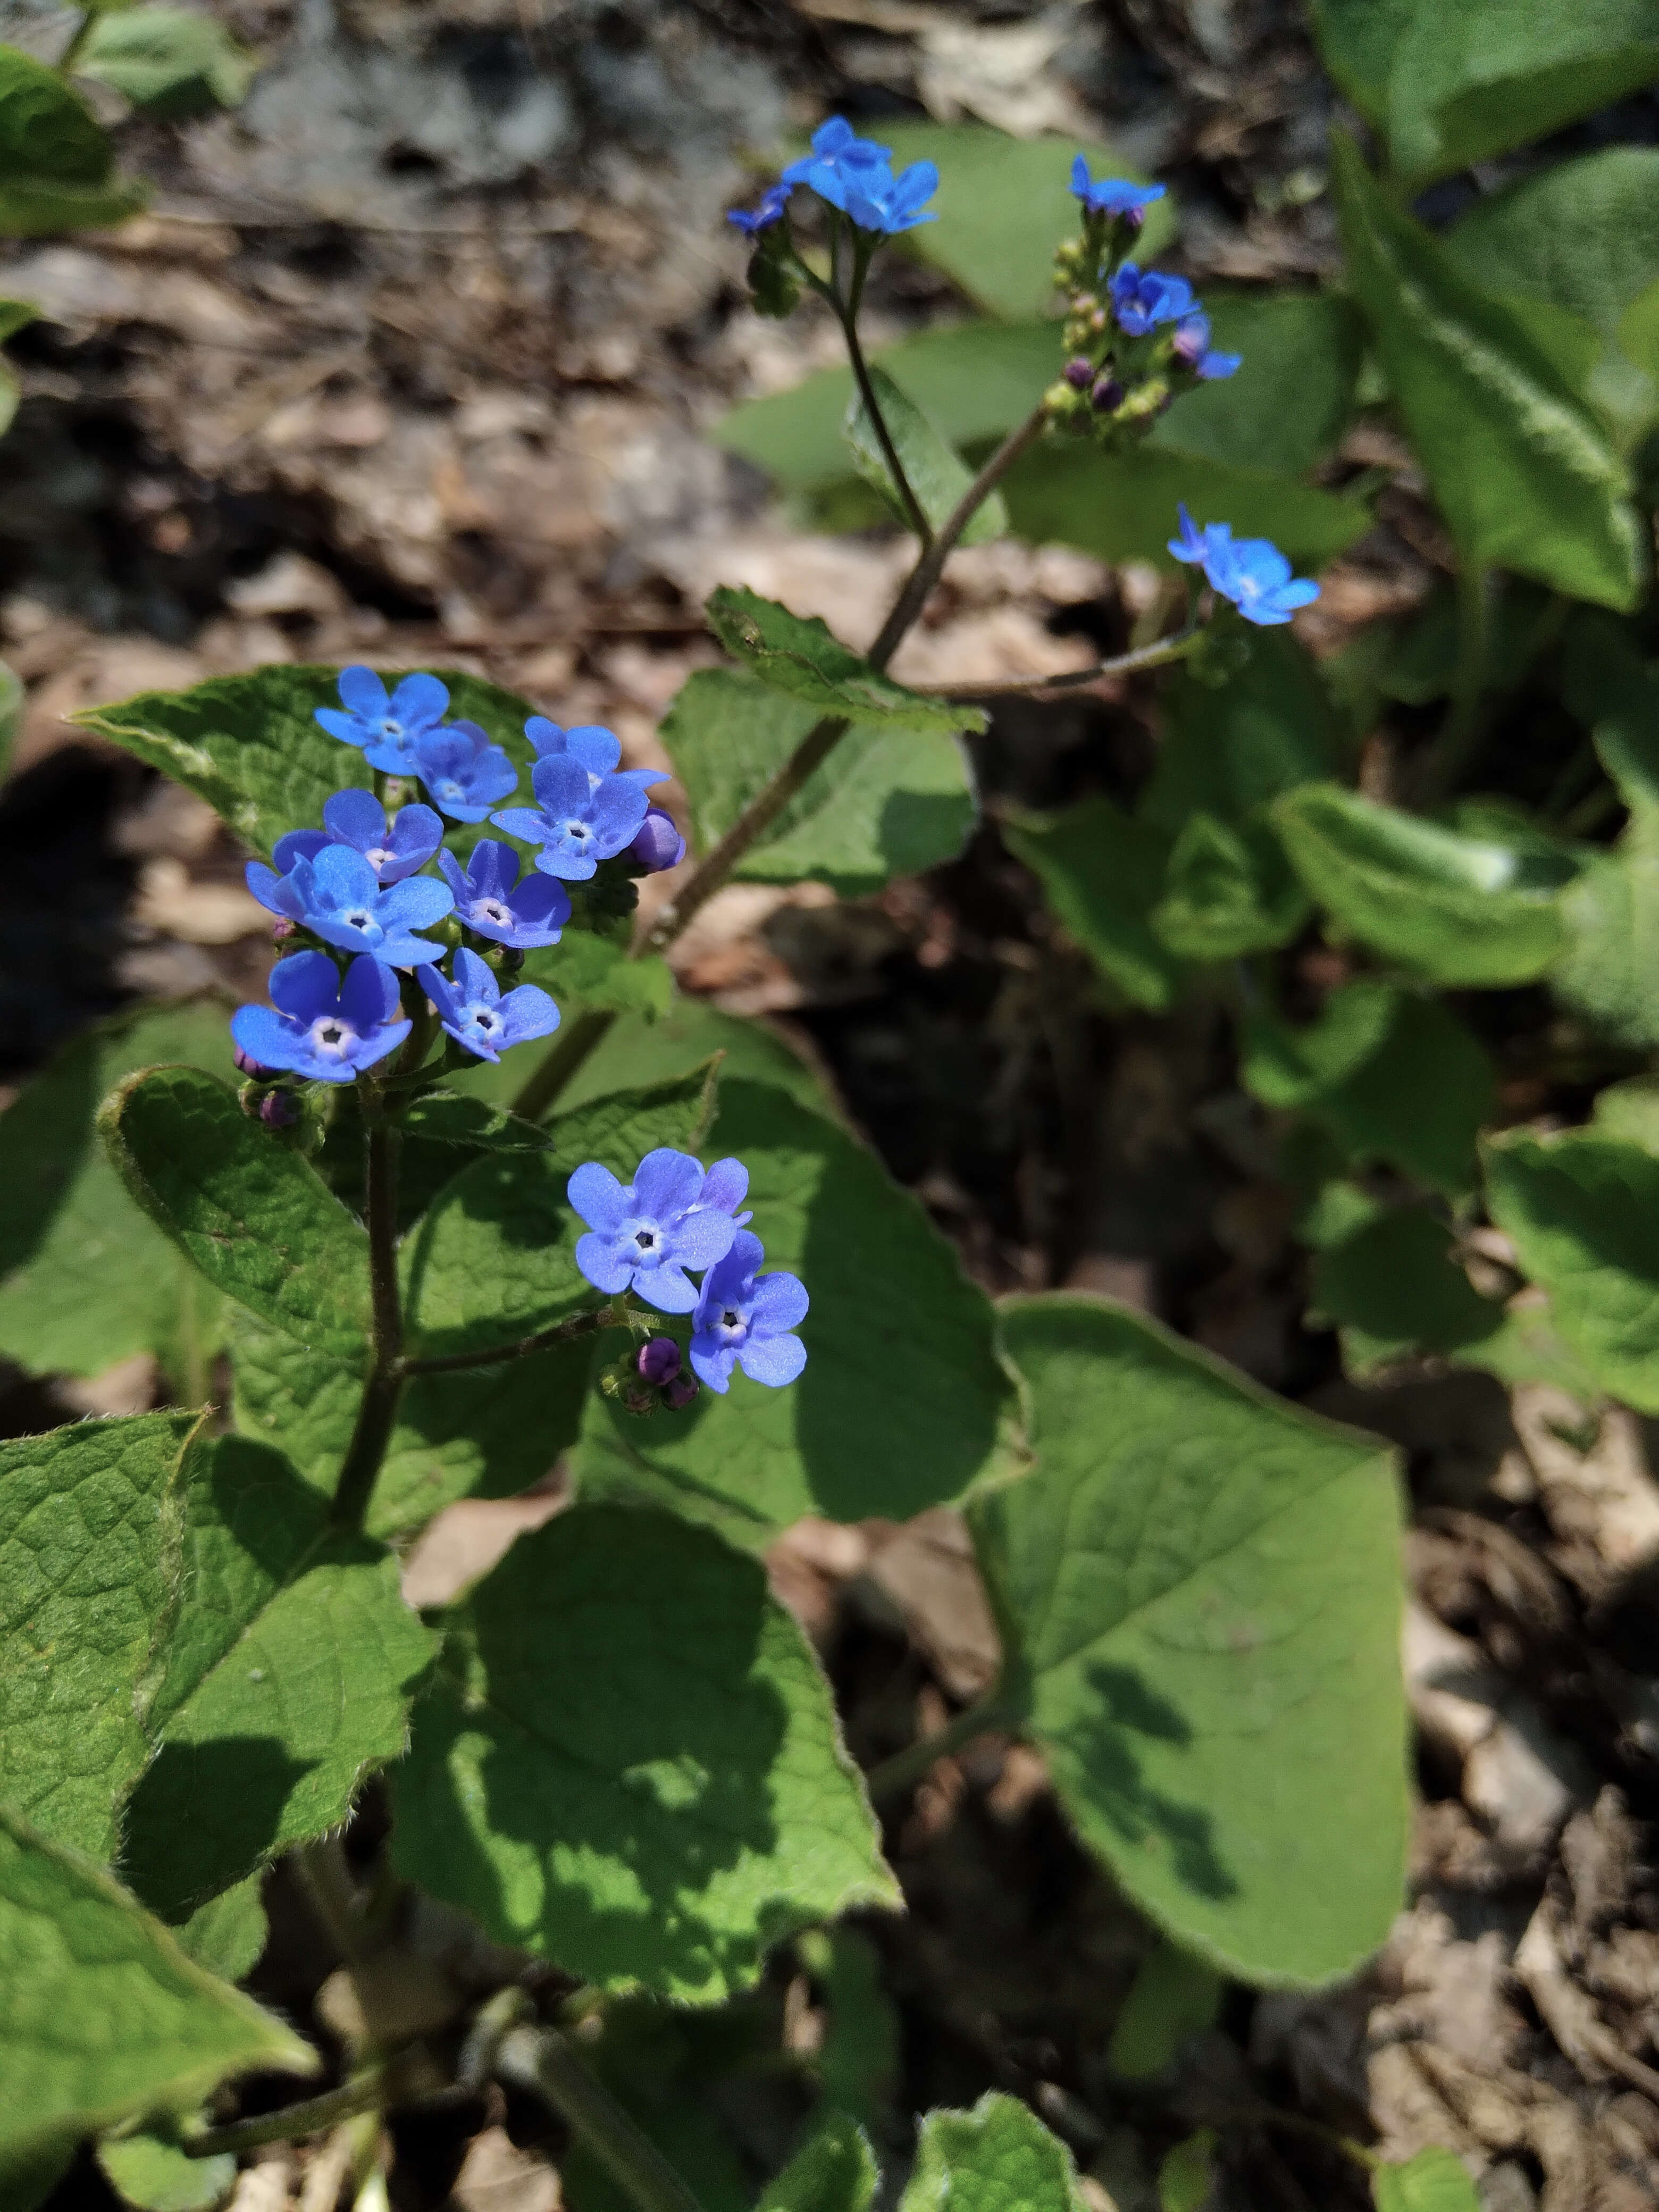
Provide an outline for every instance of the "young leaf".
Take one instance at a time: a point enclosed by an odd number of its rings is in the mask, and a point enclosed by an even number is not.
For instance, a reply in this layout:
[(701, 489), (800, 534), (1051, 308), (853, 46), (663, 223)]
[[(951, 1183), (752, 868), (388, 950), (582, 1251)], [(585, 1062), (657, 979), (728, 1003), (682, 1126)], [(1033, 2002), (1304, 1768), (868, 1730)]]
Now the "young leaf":
[(143, 2133), (102, 2142), (98, 2148), (98, 2162), (106, 2179), (121, 2200), (142, 2212), (210, 2212), (229, 2195), (236, 2182), (238, 2169), (235, 2156), (223, 2153), (208, 2157), (192, 2157), (159, 2135)]
[(844, 2112), (832, 2110), (762, 2195), (756, 2212), (869, 2212), (880, 2177), (865, 2131)]
[(1216, 2177), (1216, 2137), (1213, 2129), (1200, 2128), (1172, 2148), (1161, 2162), (1158, 2179), (1160, 2212), (1201, 2212), (1210, 2200)]
[(716, 2002), (756, 1979), (766, 1949), (792, 1931), (855, 1905), (898, 1902), (858, 1776), (841, 1746), (829, 1692), (797, 1625), (768, 1595), (761, 1567), (674, 1516), (580, 1505), (519, 1541), (457, 1617), (449, 1657), (416, 1711), (410, 1757), (398, 1772), (394, 1857), (402, 1872), (438, 1896), (477, 1913), (495, 1940), (524, 1946), (604, 1988), (645, 1987), (681, 2002)]
[[(866, 896), (898, 875), (917, 873), (957, 857), (975, 824), (977, 811), (961, 746), (954, 735), (868, 722), (854, 727), (735, 867), (737, 878), (772, 883), (819, 878), (848, 896)], [(699, 670), (680, 689), (660, 732), (690, 803), (693, 843), (699, 853), (708, 852), (789, 757), (820, 717), (818, 708), (773, 690), (744, 672)]]
[(111, 143), (84, 103), (51, 68), (15, 46), (0, 46), (0, 235), (27, 236), (92, 225), (118, 224), (143, 204), (143, 190), (113, 179)]
[(1125, 2080), (1149, 2080), (1173, 2067), (1186, 2040), (1214, 2025), (1224, 1990), (1224, 1982), (1212, 1966), (1164, 1939), (1143, 1959), (1120, 2012), (1107, 2052), (1107, 2066), (1112, 2074)]
[(1642, 1146), (1592, 1128), (1570, 1131), (1549, 1139), (1522, 1129), (1490, 1139), (1483, 1148), (1488, 1203), (1494, 1220), (1513, 1240), (1522, 1269), (1548, 1293), (1559, 1332), (1604, 1389), (1641, 1413), (1659, 1413), (1659, 1258), (1650, 1229), (1659, 1195), (1659, 1158)]
[[(1023, 138), (977, 123), (950, 125), (884, 120), (879, 140), (890, 146), (896, 167), (929, 159), (939, 168), (943, 183), (937, 220), (903, 235), (904, 247), (944, 271), (988, 313), (1010, 320), (1054, 311), (1053, 259), (1055, 246), (1079, 230), (1079, 204), (1070, 191), (1071, 164), (1080, 142), (1070, 137)], [(1176, 228), (1174, 205), (1166, 198), (1151, 206), (1137, 246), (1147, 258), (1167, 247)], [(1097, 142), (1082, 145), (1094, 174), (1146, 180), (1121, 154)]]
[(844, 716), (848, 721), (946, 733), (984, 728), (985, 718), (980, 710), (929, 699), (891, 681), (836, 637), (819, 617), (804, 618), (744, 587), (719, 586), (704, 609), (709, 625), (722, 643), (769, 688), (809, 702), (820, 713)]
[(179, 1920), (290, 1844), (320, 1834), (346, 1817), (365, 1772), (402, 1752), (410, 1694), (431, 1660), (435, 1641), (401, 1600), (397, 1560), (378, 1542), (329, 1530), (324, 1504), (278, 1451), (228, 1435), (192, 1448), (187, 1465), (183, 1605), (147, 1722), (158, 1753), (130, 1800), (123, 1874), (146, 1904), (166, 1917)]
[(158, 1068), (128, 1078), (100, 1109), (98, 1131), (131, 1196), (215, 1287), (311, 1348), (336, 1358), (356, 1358), (368, 1329), (368, 1238), (362, 1227), (335, 1199), (306, 1159), (275, 1142), (224, 1085), (197, 1069)]
[[(412, 1534), (443, 1507), (462, 1497), (502, 1497), (520, 1492), (548, 1472), (577, 1437), (592, 1365), (592, 1342), (585, 1340), (490, 1368), (415, 1378), (404, 1389), (368, 1516), (368, 1533), (385, 1540)], [(238, 1313), (231, 1328), (234, 1382), (234, 1415), (239, 1430), (257, 1440), (278, 1443), (306, 1481), (322, 1497), (331, 1495), (350, 1439), (362, 1389), (362, 1366), (324, 1360), (283, 1334)]]
[(1628, 307), (1659, 277), (1659, 148), (1623, 145), (1609, 147), (1532, 173), (1498, 193), (1478, 199), (1444, 234), (1446, 246), (1472, 283), (1493, 295), (1521, 295), (1573, 311), (1612, 340)]
[[(192, 1377), (181, 1371), (179, 1395), (195, 1401), (208, 1395), (199, 1372), (217, 1337), (211, 1312), (197, 1314), (183, 1295), (191, 1271), (128, 1196), (94, 1135), (97, 1104), (124, 1075), (161, 1061), (184, 1060), (229, 1078), (233, 1069), (225, 1009), (194, 1004), (151, 1009), (100, 1026), (79, 1038), (30, 1081), (0, 1117), (0, 1351), (29, 1370), (91, 1376), (143, 1350), (178, 1352), (185, 1316), (204, 1325)], [(196, 1295), (214, 1304), (204, 1285)]]
[(718, 1526), (737, 1543), (758, 1546), (805, 1512), (851, 1522), (875, 1513), (898, 1520), (959, 1495), (1000, 1456), (1011, 1400), (995, 1355), (990, 1307), (910, 1195), (896, 1188), (873, 1156), (841, 1129), (769, 1089), (735, 1080), (721, 1085), (720, 1115), (702, 1155), (735, 1154), (750, 1170), (748, 1199), (765, 1243), (767, 1268), (796, 1273), (813, 1302), (800, 1333), (810, 1355), (803, 1376), (788, 1388), (769, 1390), (738, 1376), (725, 1401), (705, 1392), (687, 1411), (641, 1420), (590, 1396), (573, 1471), (582, 1494), (639, 1496)]
[(185, 2113), (221, 2082), (251, 2069), (314, 2072), (316, 2054), (261, 2006), (192, 1965), (167, 1932), (92, 1862), (41, 1837), (10, 1808), (0, 1803), (0, 1985), (7, 1993), (0, 2014), (0, 2073), (7, 2089), (0, 2106), (0, 2188), (19, 2171), (132, 2115)]
[(198, 1965), (228, 1982), (240, 1982), (252, 1972), (264, 1950), (270, 1928), (262, 1902), (263, 1876), (257, 1871), (205, 1902), (172, 1928), (179, 1947)]
[(1171, 852), (1161, 898), (1149, 918), (1158, 939), (1178, 957), (1195, 960), (1225, 960), (1285, 944), (1303, 927), (1311, 908), (1304, 890), (1292, 873), (1271, 823), (1262, 816), (1237, 827), (1206, 813), (1196, 812), (1188, 817)]
[(1448, 2148), (1431, 2145), (1403, 2163), (1383, 2163), (1374, 2168), (1371, 2185), (1376, 2212), (1480, 2212), (1480, 2198), (1463, 2162)]
[(1352, 143), (1339, 133), (1333, 139), (1333, 177), (1352, 285), (1370, 325), (1391, 390), (1465, 561), (1510, 568), (1572, 595), (1618, 609), (1632, 607), (1642, 588), (1647, 562), (1629, 498), (1629, 476), (1599, 421), (1513, 309), (1474, 287), (1447, 249), (1391, 202), (1365, 169)]
[(1260, 1009), (1246, 1017), (1241, 1079), (1251, 1094), (1273, 1109), (1291, 1109), (1307, 1104), (1338, 1089), (1378, 1052), (1393, 1028), (1403, 1000), (1397, 988), (1368, 977), (1341, 985), (1326, 1001), (1315, 1022), (1295, 1030)]
[(629, 1181), (646, 1152), (658, 1146), (690, 1150), (709, 1116), (712, 1069), (706, 1066), (672, 1083), (600, 1099), (551, 1123), (549, 1152), (481, 1159), (445, 1187), (404, 1253), (406, 1311), (410, 1346), (429, 1354), (505, 1346), (597, 1300), (597, 1294), (576, 1269), (574, 1248), (586, 1225), (569, 1205), (566, 1188), (575, 1168), (594, 1159)]
[(168, 6), (146, 5), (100, 15), (77, 59), (76, 73), (110, 85), (137, 104), (168, 117), (189, 114), (213, 106), (234, 108), (245, 99), (258, 64), (256, 58), (236, 43), (224, 26), (204, 15)]
[(922, 2120), (913, 2175), (900, 2202), (900, 2212), (1082, 2212), (1085, 2202), (1078, 2185), (1071, 2153), (1036, 2118), (1028, 2106), (1011, 2096), (988, 2091), (970, 2112), (936, 2111)]
[[(972, 474), (942, 433), (884, 368), (872, 363), (868, 373), (876, 400), (908, 483), (931, 526), (937, 531), (949, 517), (972, 481)], [(909, 520), (874, 426), (856, 391), (845, 417), (844, 434), (859, 474), (881, 495), (900, 522), (908, 526)], [(994, 491), (978, 509), (957, 541), (964, 545), (988, 542), (1006, 532), (1007, 514), (1000, 493)]]
[(1444, 985), (1501, 985), (1529, 981), (1543, 973), (1566, 943), (1559, 895), (1576, 871), (1571, 860), (1486, 836), (1470, 836), (1330, 785), (1307, 785), (1280, 799), (1273, 811), (1293, 866), (1314, 897), (1342, 928), (1419, 975)]
[(194, 1413), (159, 1413), (82, 1424), (0, 1445), (0, 1764), (5, 1798), (46, 1834), (106, 1862), (113, 1854), (120, 1808), (150, 1757), (141, 1713), (152, 1667), (165, 1648), (176, 1595), (179, 1464)]
[(1035, 1471), (984, 1492), (969, 1507), (977, 1550), (1011, 1644), (1007, 1676), (1072, 1819), (1129, 1896), (1177, 1942), (1228, 1972), (1265, 1984), (1316, 1984), (1344, 1975), (1383, 1941), (1402, 1895), (1407, 1823), (1404, 1712), (1396, 1650), (1400, 1616), (1399, 1493), (1389, 1455), (1373, 1441), (1300, 1413), (1139, 1316), (1073, 1295), (1012, 1300), (1005, 1310), (1006, 1341), (1028, 1390)]
[(1181, 989), (1184, 966), (1152, 929), (1149, 917), (1161, 894), (1170, 848), (1167, 838), (1155, 827), (1125, 815), (1109, 798), (1095, 793), (1054, 817), (1004, 823), (1001, 834), (1011, 852), (1037, 874), (1053, 912), (1103, 974), (1133, 1003), (1157, 1012), (1171, 1006)]

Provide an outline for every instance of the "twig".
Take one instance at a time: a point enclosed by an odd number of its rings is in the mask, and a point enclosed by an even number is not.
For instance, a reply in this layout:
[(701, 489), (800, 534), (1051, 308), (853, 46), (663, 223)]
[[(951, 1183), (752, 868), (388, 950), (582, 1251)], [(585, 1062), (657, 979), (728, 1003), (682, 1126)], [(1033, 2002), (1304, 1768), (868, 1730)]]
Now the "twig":
[(495, 2062), (498, 2074), (515, 2085), (537, 2089), (584, 2142), (615, 2184), (643, 2212), (702, 2212), (697, 2200), (674, 2167), (597, 2079), (584, 2068), (564, 2037), (551, 2027), (512, 2028), (503, 2039)]
[(917, 687), (924, 695), (954, 703), (970, 703), (1007, 697), (1034, 696), (1050, 690), (1080, 688), (1108, 678), (1134, 673), (1177, 661), (1191, 651), (1203, 633), (1203, 624), (1194, 623), (1169, 638), (1100, 662), (1085, 669), (1046, 677), (963, 687)]
[(865, 1776), (866, 1786), (873, 1802), (903, 1794), (924, 1778), (936, 1763), (958, 1751), (982, 1735), (1006, 1728), (1014, 1718), (994, 1689), (953, 1717), (943, 1727), (870, 1769)]

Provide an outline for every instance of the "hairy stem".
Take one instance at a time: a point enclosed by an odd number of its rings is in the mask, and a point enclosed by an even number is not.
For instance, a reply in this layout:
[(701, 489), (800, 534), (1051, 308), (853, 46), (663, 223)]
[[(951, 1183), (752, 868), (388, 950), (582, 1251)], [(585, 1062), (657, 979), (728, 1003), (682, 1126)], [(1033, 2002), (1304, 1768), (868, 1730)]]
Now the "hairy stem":
[(902, 1795), (921, 1782), (938, 1761), (957, 1752), (981, 1735), (1007, 1727), (1012, 1717), (994, 1688), (958, 1713), (938, 1730), (880, 1763), (866, 1773), (866, 1786), (873, 1802)]
[(579, 1313), (544, 1330), (503, 1346), (450, 1355), (401, 1361), (398, 1370), (401, 1377), (451, 1372), (504, 1363), (612, 1328), (631, 1325), (610, 1304), (599, 1309)]
[(383, 2106), (394, 2091), (400, 2062), (386, 2061), (374, 2064), (334, 2089), (299, 2104), (240, 2121), (180, 2135), (178, 2147), (191, 2157), (204, 2158), (223, 2153), (236, 2154), (270, 2143), (301, 2139), (332, 2127), (339, 2122)]
[(1203, 625), (1195, 622), (1170, 637), (1103, 661), (1085, 669), (1052, 676), (972, 686), (928, 688), (926, 696), (939, 697), (951, 702), (969, 703), (1006, 697), (1039, 696), (1048, 691), (1083, 687), (1109, 677), (1135, 673), (1178, 661), (1191, 653), (1203, 634)]
[(403, 1379), (401, 1360), (402, 1325), (398, 1281), (396, 1215), (398, 1132), (380, 1114), (379, 1101), (365, 1091), (362, 1103), (371, 1116), (366, 1130), (366, 1220), (368, 1235), (372, 1316), (372, 1358), (356, 1423), (329, 1511), (333, 1525), (355, 1531), (362, 1528), (372, 1493), (392, 1431)]
[(497, 2057), (497, 2073), (515, 2084), (538, 2091), (583, 2142), (615, 2184), (641, 2212), (702, 2212), (696, 2197), (654, 2144), (582, 2064), (564, 2037), (553, 2028), (521, 2027), (511, 2030), (503, 2039)]
[(909, 526), (917, 535), (924, 552), (933, 546), (934, 532), (908, 477), (877, 397), (857, 331), (856, 319), (867, 257), (860, 256), (854, 275), (851, 295), (841, 319), (848, 356), (863, 409), (873, 429)]
[(562, 1028), (512, 1101), (510, 1110), (522, 1119), (538, 1121), (603, 1039), (615, 1018), (613, 1012), (590, 1008), (579, 1015), (567, 1026)]

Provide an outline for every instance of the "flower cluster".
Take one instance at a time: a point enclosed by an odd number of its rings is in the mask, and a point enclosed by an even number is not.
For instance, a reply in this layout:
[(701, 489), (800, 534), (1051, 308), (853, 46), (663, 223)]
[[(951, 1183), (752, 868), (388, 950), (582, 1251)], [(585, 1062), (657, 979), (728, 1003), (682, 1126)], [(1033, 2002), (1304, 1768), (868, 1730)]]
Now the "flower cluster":
[(1092, 178), (1086, 159), (1079, 154), (1073, 165), (1072, 188), (1083, 210), (1081, 235), (1063, 243), (1055, 256), (1055, 283), (1068, 294), (1064, 342), (1070, 358), (1048, 400), (1052, 417), (1114, 439), (1146, 431), (1180, 392), (1202, 382), (1231, 377), (1243, 356), (1211, 347), (1211, 323), (1187, 278), (1141, 267), (1126, 256), (1150, 206), (1164, 197), (1164, 187)]
[(931, 161), (915, 162), (896, 175), (891, 167), (891, 149), (858, 137), (843, 117), (831, 117), (812, 134), (810, 153), (784, 167), (779, 181), (767, 188), (756, 210), (732, 210), (727, 219), (746, 234), (754, 237), (784, 221), (793, 188), (805, 185), (829, 206), (847, 216), (857, 229), (877, 235), (894, 235), (938, 218), (925, 204), (938, 188), (939, 173)]
[[(270, 1006), (243, 1006), (232, 1022), (240, 1065), (252, 1076), (347, 1084), (398, 1048), (428, 1002), (453, 1048), (484, 1060), (557, 1027), (559, 1011), (544, 990), (526, 984), (503, 994), (495, 971), (516, 969), (526, 951), (556, 945), (573, 911), (565, 882), (590, 880), (607, 861), (624, 878), (676, 866), (685, 848), (671, 818), (646, 797), (664, 772), (621, 769), (618, 738), (597, 725), (564, 730), (540, 715), (526, 720), (537, 807), (497, 809), (519, 782), (508, 755), (472, 721), (447, 721), (448, 690), (428, 673), (404, 677), (392, 691), (368, 668), (348, 667), (337, 679), (341, 707), (317, 708), (316, 720), (386, 775), (420, 782), (432, 805), (411, 800), (389, 816), (381, 799), (362, 787), (340, 791), (325, 804), (322, 829), (294, 829), (275, 842), (271, 864), (250, 862), (246, 877), (252, 895), (275, 915), (277, 941), (309, 938), (272, 969)], [(540, 848), (526, 879), (511, 846), (481, 836), (465, 866), (442, 847), (445, 817), (460, 823), (492, 822)], [(290, 1126), (294, 1114), (268, 1096), (256, 1103), (271, 1127)], [(343, 976), (333, 954), (349, 957)]]
[[(611, 1297), (631, 1291), (663, 1312), (691, 1315), (690, 1361), (700, 1382), (720, 1395), (728, 1391), (734, 1366), (756, 1382), (779, 1388), (796, 1379), (805, 1364), (805, 1348), (793, 1331), (808, 1311), (808, 1295), (797, 1278), (784, 1273), (763, 1273), (762, 1241), (745, 1228), (751, 1213), (738, 1210), (748, 1190), (748, 1171), (735, 1158), (720, 1160), (706, 1171), (693, 1156), (664, 1146), (647, 1153), (627, 1185), (598, 1163), (585, 1163), (568, 1179), (569, 1203), (589, 1228), (575, 1246), (577, 1266), (588, 1282)], [(677, 1347), (671, 1339), (655, 1338), (641, 1348), (635, 1367), (643, 1382), (663, 1389), (669, 1405), (686, 1403)], [(691, 1273), (702, 1273), (701, 1287), (689, 1279)]]
[(1289, 560), (1271, 541), (1262, 538), (1233, 539), (1231, 526), (1224, 522), (1195, 526), (1184, 503), (1179, 508), (1181, 531), (1167, 548), (1178, 562), (1200, 567), (1212, 589), (1232, 603), (1247, 621), (1263, 627), (1288, 623), (1295, 610), (1318, 598), (1321, 587), (1315, 580), (1294, 577)]

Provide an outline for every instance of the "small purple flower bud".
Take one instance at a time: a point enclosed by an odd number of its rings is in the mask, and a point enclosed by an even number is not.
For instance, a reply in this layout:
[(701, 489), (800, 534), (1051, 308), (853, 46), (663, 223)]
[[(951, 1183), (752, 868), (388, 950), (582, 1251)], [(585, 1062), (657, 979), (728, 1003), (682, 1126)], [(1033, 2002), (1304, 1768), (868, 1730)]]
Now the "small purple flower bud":
[(684, 858), (687, 844), (670, 817), (661, 808), (651, 807), (629, 848), (630, 857), (648, 872), (661, 872), (677, 866)]
[(698, 1394), (699, 1386), (696, 1379), (689, 1376), (679, 1375), (665, 1386), (662, 1392), (664, 1404), (672, 1411), (682, 1411), (693, 1401)]
[(1120, 405), (1125, 396), (1125, 388), (1116, 378), (1109, 374), (1101, 377), (1095, 384), (1091, 393), (1091, 404), (1095, 410), (1102, 413), (1112, 411)]
[(292, 1092), (283, 1090), (274, 1090), (266, 1093), (259, 1101), (258, 1117), (266, 1127), (275, 1130), (292, 1127), (300, 1119), (300, 1105)]
[(257, 1060), (240, 1046), (236, 1046), (233, 1052), (233, 1062), (239, 1072), (250, 1078), (258, 1080), (272, 1080), (280, 1071), (267, 1066)]
[(1064, 372), (1065, 380), (1073, 388), (1080, 392), (1087, 390), (1096, 378), (1097, 371), (1093, 363), (1086, 357), (1078, 356), (1067, 363)]
[(1145, 209), (1140, 206), (1133, 206), (1121, 210), (1119, 219), (1131, 233), (1139, 233), (1145, 222)]
[(671, 1384), (679, 1374), (681, 1362), (679, 1348), (673, 1340), (666, 1336), (655, 1336), (641, 1345), (637, 1354), (636, 1363), (639, 1373), (647, 1382), (659, 1386)]
[(293, 921), (286, 917), (280, 917), (271, 924), (270, 936), (273, 942), (278, 944), (283, 943), (295, 934), (296, 926)]

